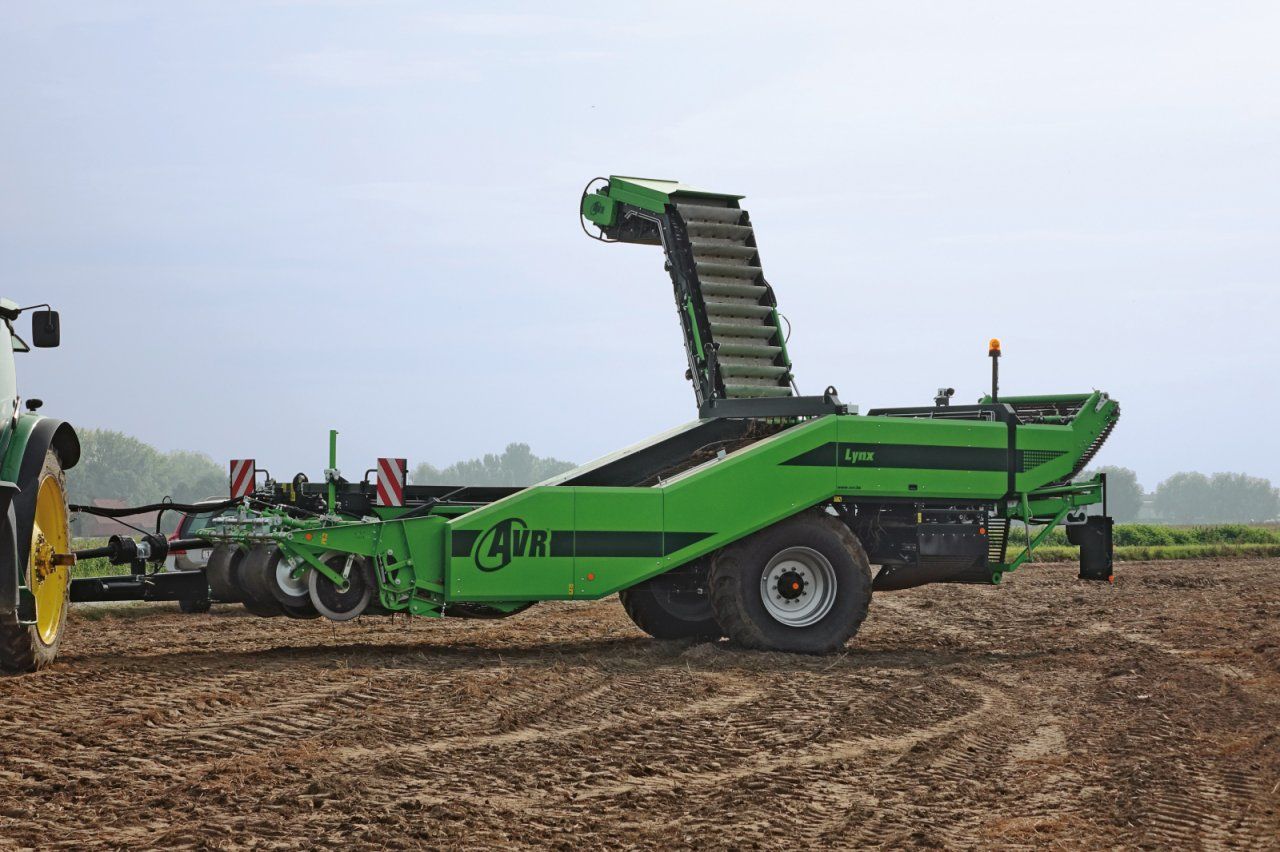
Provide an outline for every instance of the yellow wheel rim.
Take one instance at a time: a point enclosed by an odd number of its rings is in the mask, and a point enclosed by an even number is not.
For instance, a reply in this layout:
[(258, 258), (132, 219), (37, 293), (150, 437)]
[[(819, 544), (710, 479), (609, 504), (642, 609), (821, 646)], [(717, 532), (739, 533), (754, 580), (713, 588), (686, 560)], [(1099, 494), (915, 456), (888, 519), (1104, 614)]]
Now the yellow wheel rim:
[(65, 500), (62, 488), (56, 476), (47, 476), (41, 483), (38, 492), (29, 561), (30, 586), (36, 604), (36, 630), (41, 641), (47, 645), (52, 644), (57, 638), (61, 625), (69, 582), (69, 567), (55, 564), (54, 555), (69, 553), (69, 535)]

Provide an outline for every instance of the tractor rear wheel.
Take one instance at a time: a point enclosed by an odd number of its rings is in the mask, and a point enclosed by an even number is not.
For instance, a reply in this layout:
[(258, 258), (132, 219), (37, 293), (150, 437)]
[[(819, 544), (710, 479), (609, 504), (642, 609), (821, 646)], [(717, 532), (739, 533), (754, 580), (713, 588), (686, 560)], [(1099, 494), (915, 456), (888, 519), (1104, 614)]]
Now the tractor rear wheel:
[[(0, 620), (0, 669), (13, 672), (26, 672), (40, 669), (54, 662), (64, 632), (70, 584), (70, 568), (54, 558), (58, 555), (64, 556), (70, 552), (70, 536), (63, 467), (57, 453), (52, 449), (46, 452), (42, 468), (33, 482), (23, 483), (23, 487), (36, 489), (35, 505), (27, 511), (18, 510), (14, 516), (20, 528), (31, 527), (31, 540), (25, 559), (24, 582), (35, 600), (35, 619), (33, 624), (23, 624), (15, 620)], [(9, 523), (5, 519), (5, 540), (12, 543), (19, 530), (8, 529)], [(20, 565), (24, 554), (18, 551)]]
[(724, 549), (715, 558), (711, 576), (711, 598), (716, 617), (731, 639), (747, 647), (801, 653), (826, 653), (841, 647), (856, 633), (867, 614), (871, 596), (871, 575), (869, 561), (859, 541), (842, 522), (822, 512), (807, 512), (776, 524)]
[(652, 637), (665, 640), (686, 639), (718, 640), (725, 634), (716, 620), (710, 601), (707, 563), (698, 561), (652, 578), (620, 592), (619, 597), (624, 609), (635, 625)]

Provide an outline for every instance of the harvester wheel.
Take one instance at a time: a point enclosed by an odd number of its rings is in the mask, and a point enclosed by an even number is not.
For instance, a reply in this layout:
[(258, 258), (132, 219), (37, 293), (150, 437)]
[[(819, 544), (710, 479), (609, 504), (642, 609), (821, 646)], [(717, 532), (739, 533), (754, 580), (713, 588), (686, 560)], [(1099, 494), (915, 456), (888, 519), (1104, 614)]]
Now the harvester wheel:
[(294, 566), (282, 559), (276, 559), (270, 585), (271, 593), (289, 615), (291, 611), (302, 612), (310, 610), (312, 614), (316, 614), (309, 595), (306, 572), (300, 577), (296, 578), (292, 576)]
[(368, 609), (374, 591), (364, 559), (356, 555), (336, 553), (325, 557), (322, 561), (347, 580), (344, 586), (338, 586), (318, 571), (312, 570), (307, 574), (310, 601), (320, 614), (333, 621), (345, 621), (357, 618)]
[(206, 577), (213, 599), (223, 602), (240, 602), (242, 595), (232, 576), (233, 563), (243, 558), (243, 550), (240, 546), (223, 542), (214, 547), (205, 568)]
[(725, 635), (715, 617), (709, 595), (708, 569), (705, 562), (699, 561), (657, 576), (620, 592), (619, 597), (625, 611), (637, 627), (654, 638), (667, 640), (688, 639), (716, 640)]
[(718, 621), (730, 638), (747, 647), (802, 653), (823, 653), (837, 649), (856, 633), (866, 616), (871, 598), (871, 575), (869, 561), (859, 541), (840, 520), (821, 512), (808, 512), (778, 523), (722, 550), (715, 559), (711, 577), (712, 603)]
[(182, 613), (187, 614), (197, 614), (210, 612), (211, 606), (211, 601), (207, 598), (199, 599), (183, 599), (179, 600), (179, 608)]
[(291, 581), (303, 585), (304, 592), (300, 598), (286, 598), (279, 586), (279, 578), (283, 573), (288, 579), (289, 567), (287, 562), (282, 562), (282, 553), (276, 545), (259, 544), (252, 548), (241, 564), (238, 576), (241, 588), (246, 592), (246, 608), (252, 603), (256, 614), (284, 615), (288, 617), (301, 619), (316, 618), (319, 614), (312, 605), (305, 591), (305, 581)]
[[(16, 620), (0, 620), (0, 669), (16, 672), (36, 671), (52, 663), (56, 657), (64, 630), (70, 584), (70, 567), (57, 563), (54, 556), (70, 552), (70, 539), (64, 475), (59, 455), (52, 449), (46, 453), (42, 468), (34, 481), (22, 486), (36, 489), (35, 505), (26, 511), (18, 510), (14, 515), (19, 526), (30, 525), (31, 541), (25, 561), (24, 583), (30, 590), (35, 602), (35, 622), (23, 625)], [(18, 530), (11, 529), (7, 519), (3, 521), (4, 541), (11, 547)]]
[(319, 618), (320, 614), (310, 602), (308, 598), (308, 602), (305, 605), (295, 606), (284, 604), (280, 604), (283, 614), (288, 618), (300, 620), (310, 620)]
[(283, 613), (279, 603), (271, 593), (271, 587), (274, 583), (275, 575), (275, 566), (280, 557), (279, 548), (274, 545), (264, 544), (257, 544), (249, 549), (232, 575), (243, 595), (244, 607), (254, 614), (263, 617), (279, 616)]

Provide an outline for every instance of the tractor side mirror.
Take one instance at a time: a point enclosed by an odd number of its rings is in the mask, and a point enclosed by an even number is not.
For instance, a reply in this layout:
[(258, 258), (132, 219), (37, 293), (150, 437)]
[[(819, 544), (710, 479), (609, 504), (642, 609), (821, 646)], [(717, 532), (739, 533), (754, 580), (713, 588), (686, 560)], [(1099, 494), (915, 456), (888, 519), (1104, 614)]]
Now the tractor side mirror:
[(53, 310), (42, 310), (32, 312), (32, 344), (38, 348), (49, 348), (58, 347), (60, 343), (60, 318), (58, 312)]

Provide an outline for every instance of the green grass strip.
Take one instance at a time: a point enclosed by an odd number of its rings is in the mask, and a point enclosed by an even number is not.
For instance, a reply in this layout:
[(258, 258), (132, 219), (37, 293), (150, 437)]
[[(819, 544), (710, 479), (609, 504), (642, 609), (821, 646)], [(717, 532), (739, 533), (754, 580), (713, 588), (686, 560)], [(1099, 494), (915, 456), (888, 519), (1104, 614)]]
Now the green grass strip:
[[(1180, 545), (1115, 547), (1116, 561), (1141, 561), (1195, 559), (1203, 558), (1280, 557), (1280, 544), (1188, 544)], [(1079, 548), (1067, 546), (1051, 546), (1035, 549), (1032, 562), (1079, 561)]]

